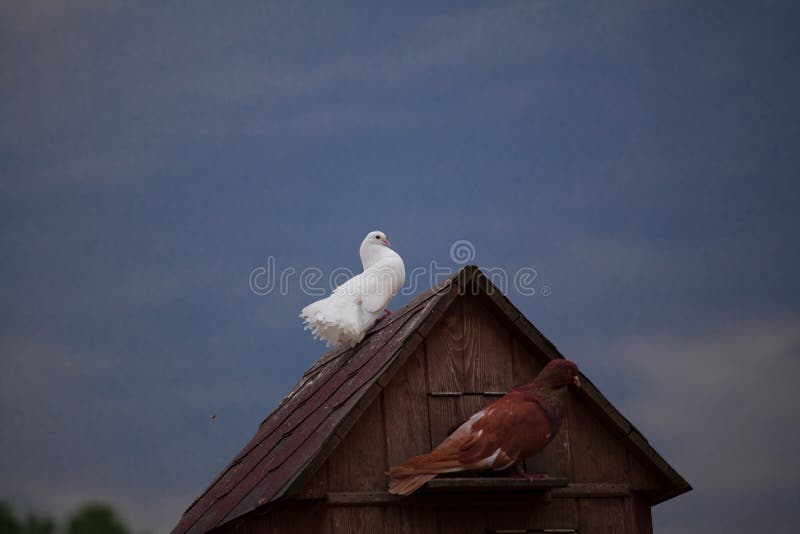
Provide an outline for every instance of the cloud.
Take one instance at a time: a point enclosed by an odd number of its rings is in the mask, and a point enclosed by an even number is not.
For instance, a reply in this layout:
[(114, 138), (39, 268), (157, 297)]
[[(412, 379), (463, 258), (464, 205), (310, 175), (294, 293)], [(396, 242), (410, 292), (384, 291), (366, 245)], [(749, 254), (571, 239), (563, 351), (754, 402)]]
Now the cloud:
[(624, 411), (658, 449), (667, 448), (670, 452), (669, 461), (702, 493), (724, 498), (740, 494), (743, 488), (762, 488), (775, 492), (800, 490), (800, 463), (795, 454), (800, 448), (800, 413), (797, 409), (796, 386), (800, 377), (800, 318), (780, 321), (734, 325), (687, 339), (663, 333), (651, 336), (640, 336), (622, 343), (610, 351), (618, 355), (613, 365), (624, 370), (631, 392), (624, 402)]

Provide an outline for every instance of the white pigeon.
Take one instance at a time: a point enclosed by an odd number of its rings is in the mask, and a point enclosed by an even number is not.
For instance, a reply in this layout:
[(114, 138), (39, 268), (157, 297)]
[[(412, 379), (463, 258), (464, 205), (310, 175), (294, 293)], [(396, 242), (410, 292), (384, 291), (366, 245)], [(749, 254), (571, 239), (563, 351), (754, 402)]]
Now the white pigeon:
[(381, 316), (385, 308), (404, 283), (405, 273), (403, 260), (396, 252), (389, 248), (390, 243), (382, 231), (371, 231), (364, 239), (360, 247), (360, 255), (364, 271), (337, 287), (328, 297), (312, 303), (301, 310), (300, 316), (305, 324), (305, 329), (311, 330), (315, 338), (320, 338), (326, 341), (328, 345), (353, 347), (363, 339), (366, 333)]

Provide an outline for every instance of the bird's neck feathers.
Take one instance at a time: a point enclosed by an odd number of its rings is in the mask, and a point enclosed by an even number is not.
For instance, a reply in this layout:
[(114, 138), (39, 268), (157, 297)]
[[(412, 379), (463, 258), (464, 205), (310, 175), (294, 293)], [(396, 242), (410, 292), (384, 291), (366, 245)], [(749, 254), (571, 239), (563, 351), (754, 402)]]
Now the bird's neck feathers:
[(399, 257), (396, 252), (385, 246), (366, 242), (360, 246), (360, 256), (363, 269), (365, 270), (383, 260), (394, 257)]
[(563, 414), (563, 405), (567, 390), (567, 387), (548, 376), (540, 374), (532, 383), (514, 388), (532, 401), (536, 397), (545, 402), (559, 414)]

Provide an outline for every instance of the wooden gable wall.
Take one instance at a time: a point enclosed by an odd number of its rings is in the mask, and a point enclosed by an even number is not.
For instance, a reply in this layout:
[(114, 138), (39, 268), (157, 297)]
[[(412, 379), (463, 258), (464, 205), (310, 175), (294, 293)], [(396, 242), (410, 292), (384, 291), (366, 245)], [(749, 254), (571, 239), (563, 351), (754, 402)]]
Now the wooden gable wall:
[(467, 501), (429, 495), (404, 502), (388, 495), (386, 470), (411, 456), (424, 453), (443, 440), (454, 427), (516, 385), (531, 382), (547, 360), (496, 313), (487, 297), (464, 295), (455, 299), (439, 322), (366, 410), (297, 498), (290, 503), (277, 503), (238, 522), (235, 532), (359, 532), (484, 533), (498, 530), (579, 529), (582, 534), (598, 532), (627, 534), (651, 532), (649, 503), (644, 494), (658, 482), (582, 402), (571, 394), (560, 433), (539, 456), (525, 460), (526, 471), (567, 477), (571, 485), (551, 491), (549, 497), (526, 494), (508, 499), (497, 496), (490, 505), (463, 505)]

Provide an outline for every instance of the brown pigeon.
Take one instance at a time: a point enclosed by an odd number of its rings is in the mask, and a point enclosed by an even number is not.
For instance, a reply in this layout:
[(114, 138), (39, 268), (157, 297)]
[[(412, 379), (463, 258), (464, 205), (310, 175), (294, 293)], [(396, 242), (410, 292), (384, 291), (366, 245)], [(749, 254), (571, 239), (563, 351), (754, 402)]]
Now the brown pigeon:
[(389, 492), (400, 495), (409, 495), (438, 474), (464, 471), (501, 470), (515, 465), (518, 473), (529, 479), (542, 477), (524, 473), (519, 465), (524, 459), (538, 453), (553, 439), (561, 425), (564, 395), (569, 384), (580, 386), (578, 366), (569, 360), (561, 359), (549, 362), (532, 383), (515, 388), (498, 400), (472, 416), (430, 453), (412, 457), (401, 465), (390, 468)]

